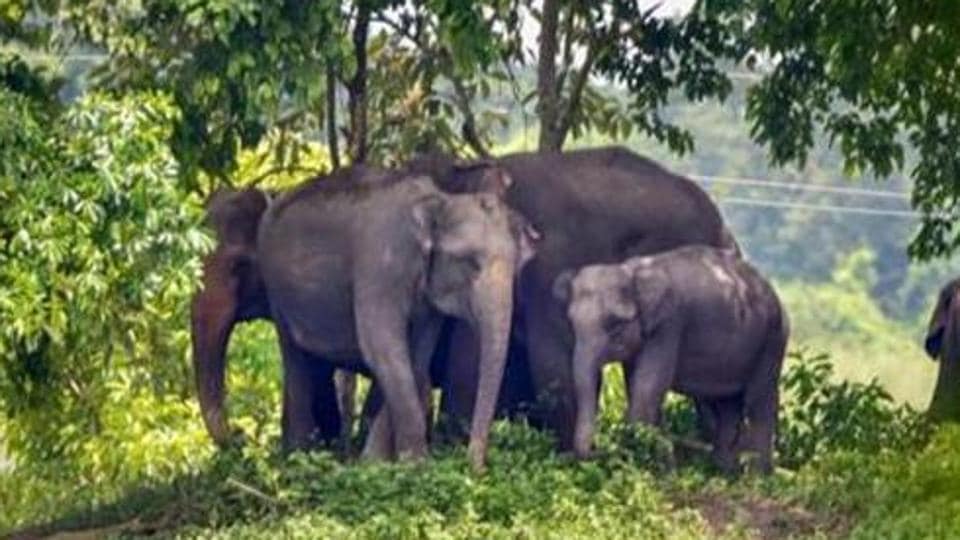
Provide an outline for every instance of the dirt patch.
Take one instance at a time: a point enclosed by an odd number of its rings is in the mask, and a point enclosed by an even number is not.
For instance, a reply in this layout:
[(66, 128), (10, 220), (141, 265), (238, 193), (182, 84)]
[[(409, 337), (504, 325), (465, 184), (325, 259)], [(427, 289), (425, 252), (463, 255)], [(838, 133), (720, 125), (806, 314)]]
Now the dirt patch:
[(847, 520), (834, 516), (820, 515), (795, 504), (786, 503), (772, 498), (758, 495), (734, 496), (728, 493), (711, 493), (699, 495), (690, 495), (683, 498), (682, 504), (694, 508), (701, 514), (717, 537), (738, 530), (745, 530), (751, 538), (762, 540), (783, 540), (789, 538), (806, 537), (819, 532), (831, 538), (842, 538), (850, 528)]

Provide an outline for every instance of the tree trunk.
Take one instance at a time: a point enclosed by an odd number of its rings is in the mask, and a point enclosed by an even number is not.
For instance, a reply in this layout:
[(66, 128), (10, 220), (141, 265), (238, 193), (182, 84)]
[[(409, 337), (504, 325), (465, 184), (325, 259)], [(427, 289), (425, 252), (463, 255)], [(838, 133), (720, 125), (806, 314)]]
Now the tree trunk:
[(539, 117), (540, 129), (538, 146), (540, 150), (549, 150), (560, 151), (563, 142), (560, 130), (559, 120), (560, 112), (560, 90), (557, 85), (556, 60), (558, 49), (558, 42), (559, 0), (544, 0), (542, 11), (539, 54), (537, 76), (537, 92), (538, 96), (537, 111)]
[(367, 54), (366, 48), (371, 15), (371, 9), (368, 1), (360, 1), (358, 5), (358, 10), (352, 36), (356, 65), (356, 72), (348, 84), (350, 123), (349, 155), (353, 164), (364, 163), (367, 156)]
[(335, 69), (332, 62), (328, 62), (326, 70), (326, 130), (328, 145), (328, 150), (330, 157), (332, 170), (335, 171), (341, 167), (340, 161), (336, 119), (336, 86), (337, 82)]

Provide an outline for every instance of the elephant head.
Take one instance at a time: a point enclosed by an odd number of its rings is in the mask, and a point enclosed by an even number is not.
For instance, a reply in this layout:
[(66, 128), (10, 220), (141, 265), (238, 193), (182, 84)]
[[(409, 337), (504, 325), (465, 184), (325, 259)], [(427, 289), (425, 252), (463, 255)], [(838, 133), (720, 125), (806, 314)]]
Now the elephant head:
[(925, 350), (932, 359), (942, 359), (952, 361), (960, 357), (960, 278), (947, 284), (941, 291), (936, 305), (932, 314), (924, 344)]
[(578, 457), (587, 457), (592, 444), (593, 422), (596, 415), (598, 383), (603, 362), (611, 357), (626, 361), (638, 352), (645, 336), (655, 331), (672, 305), (667, 277), (663, 271), (644, 265), (638, 268), (631, 264), (587, 265), (578, 271), (563, 271), (553, 283), (553, 294), (567, 309), (568, 319), (573, 328), (575, 340), (572, 364), (577, 414), (574, 432), (574, 451)]
[(269, 306), (255, 256), (257, 228), (268, 202), (266, 193), (256, 189), (238, 191), (223, 189), (216, 192), (207, 203), (207, 224), (214, 230), (217, 243), (215, 248), (203, 261), (202, 287), (193, 297), (191, 309), (191, 332), (193, 360), (198, 396), (203, 419), (208, 432), (218, 445), (227, 445), (231, 439), (224, 402), (225, 372), (225, 353), (232, 329), (237, 322), (270, 317)]
[(466, 320), (474, 329), (480, 341), (480, 357), (477, 395), (471, 427), (469, 452), (472, 463), (478, 468), (483, 466), (492, 421), (504, 370), (512, 316), (515, 277), (523, 266), (533, 255), (534, 245), (539, 236), (525, 220), (507, 207), (500, 196), (511, 180), (501, 171), (500, 176), (483, 191), (469, 194), (450, 194), (437, 191), (420, 200), (413, 209), (417, 240), (428, 262), (422, 286), (428, 300), (437, 310), (447, 315)]
[(643, 334), (652, 332), (664, 318), (669, 307), (672, 296), (668, 287), (667, 277), (662, 270), (645, 265), (638, 266), (626, 263), (615, 265), (594, 265), (585, 267), (576, 272), (569, 270), (563, 272), (556, 278), (553, 288), (553, 295), (567, 307), (567, 314), (577, 339), (576, 347), (585, 353), (589, 350), (598, 355), (628, 355), (639, 345)]

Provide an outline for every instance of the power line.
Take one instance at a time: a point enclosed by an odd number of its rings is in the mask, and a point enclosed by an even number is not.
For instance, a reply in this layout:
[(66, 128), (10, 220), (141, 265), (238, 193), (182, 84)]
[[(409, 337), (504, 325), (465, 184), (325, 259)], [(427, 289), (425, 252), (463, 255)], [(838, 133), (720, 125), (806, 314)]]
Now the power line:
[(900, 200), (909, 200), (911, 195), (907, 192), (890, 190), (874, 190), (859, 188), (852, 188), (836, 186), (829, 186), (810, 184), (803, 184), (779, 181), (756, 179), (757, 178), (688, 175), (693, 179), (702, 182), (706, 182), (783, 189), (841, 194), (846, 195), (867, 196)]
[(733, 196), (719, 196), (715, 198), (722, 204), (738, 206), (744, 206), (791, 209), (795, 209), (833, 213), (838, 213), (909, 218), (924, 217), (922, 213), (909, 210), (879, 209), (864, 207), (801, 203), (737, 197)]

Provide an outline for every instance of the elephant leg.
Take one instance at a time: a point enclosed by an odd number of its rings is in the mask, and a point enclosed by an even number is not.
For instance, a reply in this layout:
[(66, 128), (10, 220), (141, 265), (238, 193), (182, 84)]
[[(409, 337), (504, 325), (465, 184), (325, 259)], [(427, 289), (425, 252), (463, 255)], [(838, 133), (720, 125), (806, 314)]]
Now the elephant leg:
[(383, 394), (375, 381), (371, 386), (364, 407), (363, 414), (367, 428), (366, 438), (361, 455), (362, 459), (369, 460), (390, 460), (395, 457), (395, 453), (392, 428), (387, 410), (383, 405)]
[(768, 474), (773, 470), (772, 456), (776, 429), (779, 398), (778, 391), (774, 384), (769, 390), (753, 397), (745, 404), (746, 428), (743, 449), (753, 454), (756, 461), (756, 466), (761, 473)]
[(398, 458), (418, 460), (427, 456), (425, 415), (421, 400), (407, 336), (408, 317), (402, 314), (398, 306), (389, 309), (370, 298), (359, 300), (355, 310), (357, 321), (357, 332), (363, 356), (371, 366), (375, 380), (383, 393), (394, 435), (394, 443)]
[(428, 437), (432, 423), (433, 412), (431, 374), (431, 361), (438, 346), (444, 324), (444, 317), (427, 316), (424, 320), (415, 325), (411, 338), (413, 345), (413, 364), (418, 392), (425, 415)]
[(336, 392), (341, 421), (341, 428), (339, 444), (342, 452), (349, 453), (355, 420), (356, 382), (357, 375), (352, 372), (344, 370), (336, 370), (335, 375)]
[(497, 416), (515, 420), (523, 418), (533, 427), (539, 429), (543, 427), (539, 419), (530, 414), (535, 401), (536, 395), (531, 377), (525, 344), (515, 337), (511, 339), (498, 406)]
[(633, 361), (635, 365), (630, 376), (630, 393), (632, 397), (628, 409), (627, 419), (628, 423), (642, 422), (657, 427), (661, 425), (662, 405), (667, 392), (673, 383), (677, 362), (676, 354), (677, 348), (676, 337), (660, 336), (649, 341)]
[(574, 383), (576, 395), (576, 420), (574, 436), (574, 453), (578, 458), (583, 459), (588, 458), (591, 452), (598, 405), (598, 397), (601, 380), (601, 372), (602, 366), (599, 360), (595, 362), (579, 362), (574, 367)]
[(545, 314), (541, 315), (537, 313), (535, 308), (527, 307), (525, 317), (527, 332), (527, 349), (531, 379), (536, 392), (535, 414), (540, 415), (544, 425), (555, 433), (560, 451), (569, 451), (573, 449), (573, 435), (576, 418), (576, 409), (571, 365), (572, 361), (572, 349), (565, 343), (572, 343), (571, 331), (559, 321), (553, 320)]
[(466, 440), (471, 423), (477, 388), (479, 357), (479, 345), (470, 326), (464, 322), (456, 321), (450, 328), (450, 342), (448, 355), (443, 368), (441, 404), (437, 430), (441, 440), (450, 443), (461, 443)]
[[(364, 404), (362, 415), (366, 429), (365, 441), (361, 454), (362, 459), (374, 461), (387, 461), (395, 458), (395, 449), (393, 428), (388, 411), (384, 404), (384, 397), (379, 385), (374, 381), (371, 386)], [(430, 405), (429, 400), (430, 384), (429, 380), (421, 380), (423, 375), (418, 375), (418, 388), (421, 392), (421, 400), (427, 412), (426, 417), (429, 418)], [(427, 396), (423, 396), (424, 388)]]
[(345, 430), (349, 430), (349, 427), (344, 425), (339, 402), (334, 369), (332, 364), (318, 357), (312, 356), (310, 358), (314, 380), (311, 388), (313, 416), (317, 424), (320, 441), (325, 445), (335, 445), (340, 441)]
[(743, 417), (743, 401), (741, 396), (711, 400), (698, 399), (697, 402), (710, 409), (715, 421), (712, 441), (712, 460), (718, 468), (728, 474), (735, 474), (738, 468), (737, 457), (737, 444)]
[(714, 440), (718, 427), (718, 413), (716, 401), (700, 398), (693, 398), (694, 406), (696, 413), (696, 426), (700, 439), (705, 442), (710, 442)]
[(285, 451), (303, 450), (311, 448), (321, 441), (331, 442), (336, 440), (341, 431), (340, 419), (336, 396), (332, 365), (305, 352), (292, 342), (287, 332), (283, 328), (278, 328), (283, 360), (282, 445)]
[(776, 434), (779, 406), (779, 395), (778, 382), (786, 347), (787, 336), (785, 324), (768, 334), (766, 341), (758, 357), (757, 368), (747, 386), (744, 396), (744, 407), (746, 422), (746, 430), (743, 449), (755, 454), (757, 468), (763, 475), (773, 472), (773, 451)]

